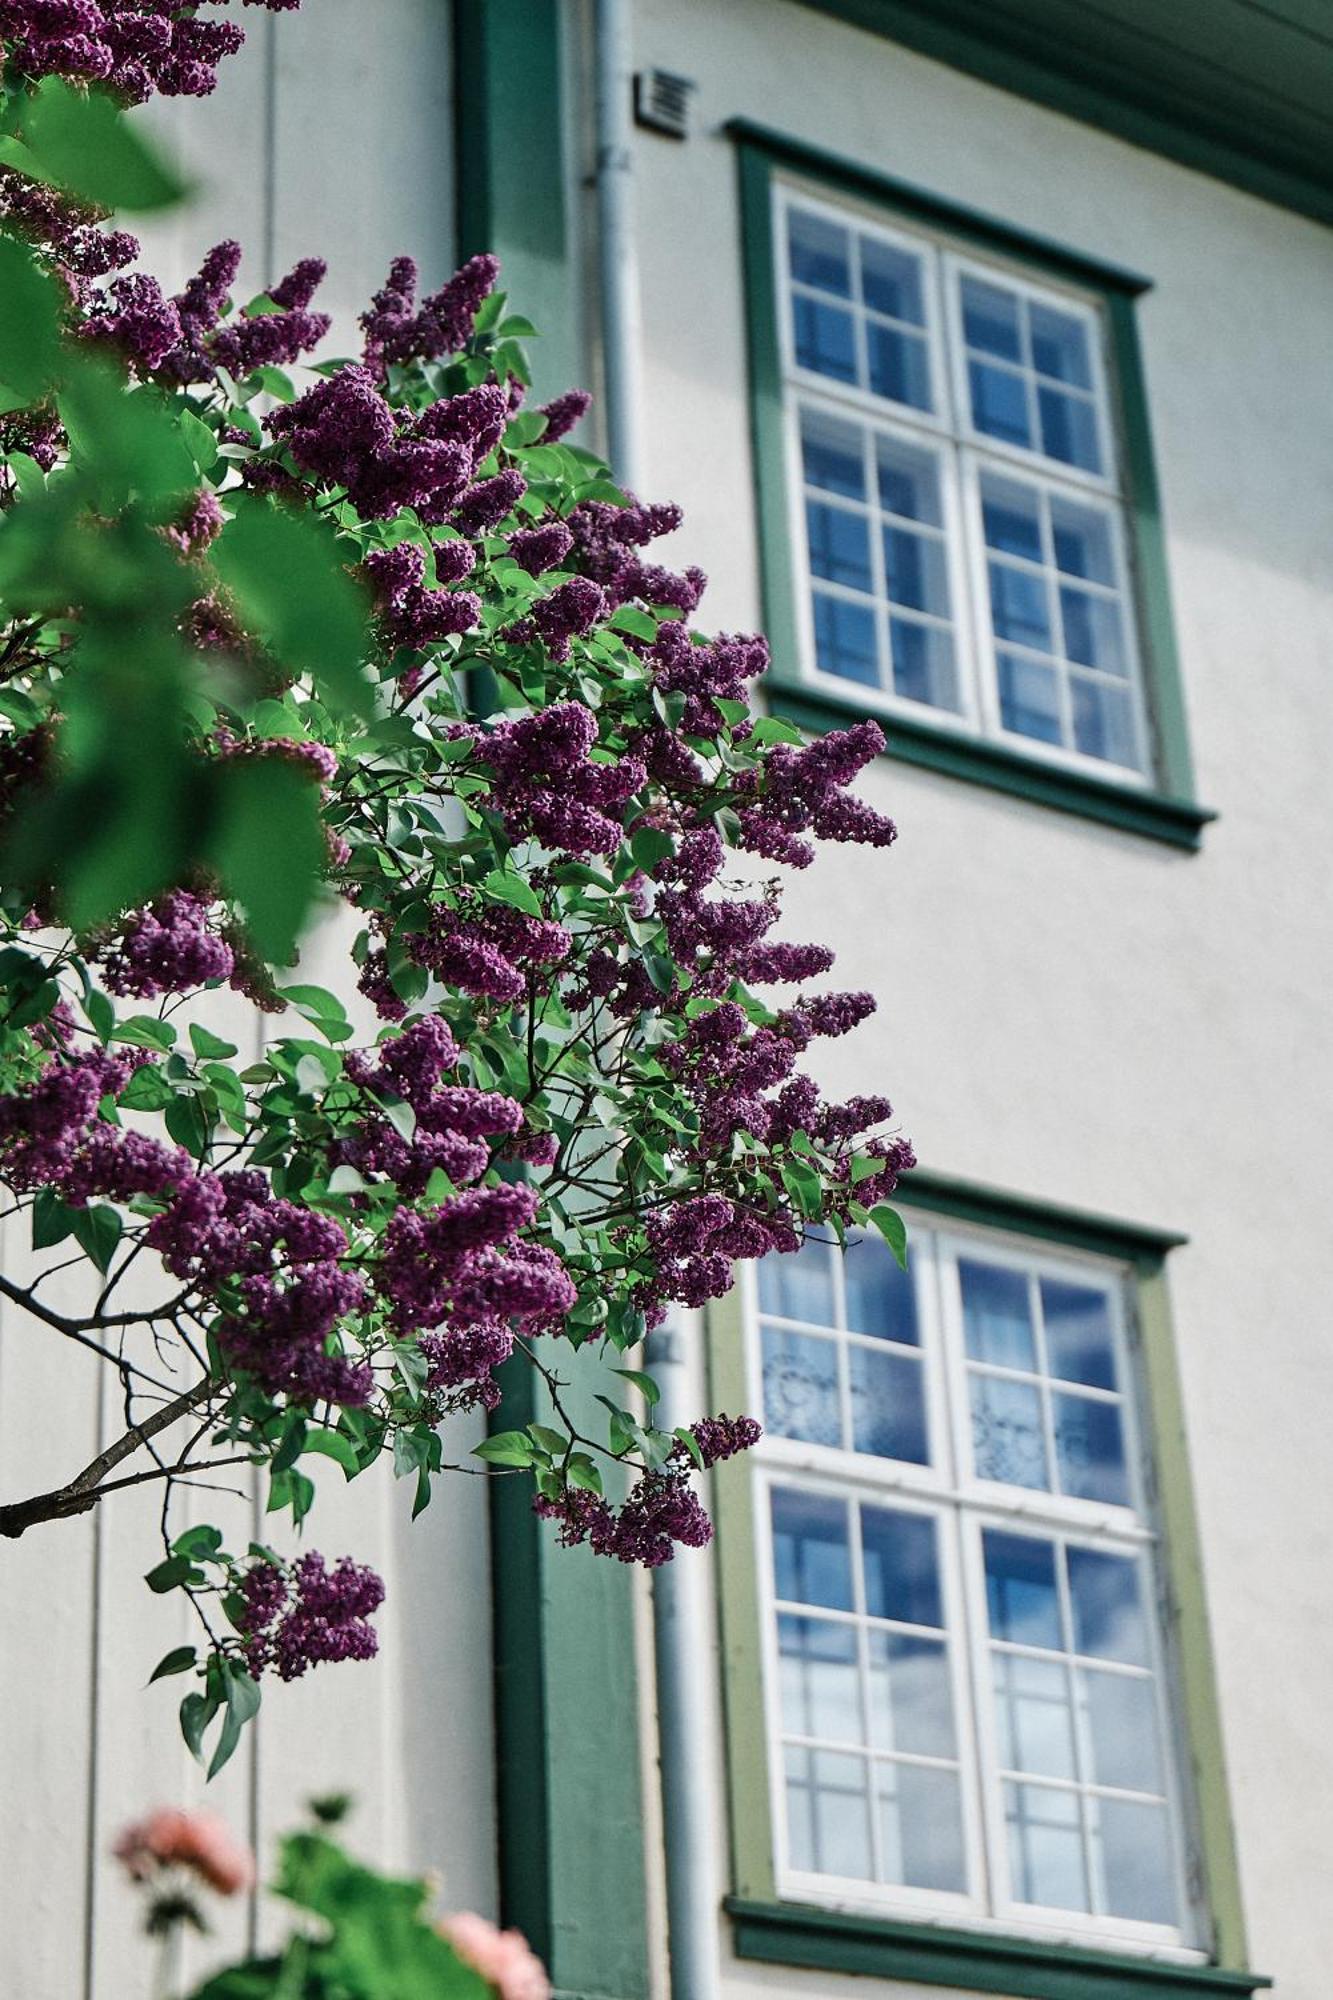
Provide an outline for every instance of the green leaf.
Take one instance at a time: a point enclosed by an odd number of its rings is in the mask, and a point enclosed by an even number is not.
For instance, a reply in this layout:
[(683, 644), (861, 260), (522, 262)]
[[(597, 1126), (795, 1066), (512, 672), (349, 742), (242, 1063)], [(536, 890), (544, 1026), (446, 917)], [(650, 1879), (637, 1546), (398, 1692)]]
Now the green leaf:
[(531, 1466), (539, 1454), (531, 1441), (523, 1432), (502, 1432), (491, 1436), (475, 1447), (473, 1454), (490, 1463), (512, 1466)]
[(39, 269), (29, 252), (16, 240), (0, 237), (0, 379), (26, 401), (37, 401), (51, 385), (59, 372), (61, 357), (60, 332), (60, 296), (54, 281)]
[(549, 1427), (534, 1423), (527, 1426), (528, 1433), (541, 1448), (554, 1458), (563, 1456), (570, 1440), (566, 1435)]
[(496, 870), (488, 874), (481, 885), (484, 893), (495, 899), (520, 910), (527, 914), (539, 917), (543, 914), (541, 903), (527, 882), (517, 875)]
[(172, 205), (184, 196), (185, 186), (158, 153), (142, 140), (110, 98), (98, 90), (79, 90), (50, 76), (39, 85), (31, 111), (25, 117), (25, 141), (36, 159), (38, 175), (87, 201), (112, 209), (146, 212)]
[(656, 640), (658, 629), (657, 620), (649, 614), (632, 606), (626, 605), (617, 610), (609, 622), (609, 629), (627, 634), (648, 642)]
[(661, 1392), (659, 1386), (650, 1374), (632, 1369), (614, 1368), (610, 1372), (634, 1384), (643, 1395), (650, 1409), (656, 1406), (660, 1399)]
[(258, 1685), (247, 1673), (226, 1661), (223, 1668), (225, 1689), (225, 1712), (223, 1724), (207, 1773), (209, 1781), (218, 1774), (230, 1759), (239, 1743), (243, 1727), (259, 1710), (261, 1695)]
[(32, 1245), (35, 1250), (51, 1247), (67, 1238), (74, 1228), (75, 1214), (52, 1189), (45, 1188), (37, 1191), (32, 1208)]
[(218, 461), (218, 442), (213, 430), (193, 410), (183, 406), (179, 409), (178, 418), (185, 444), (199, 470), (205, 473)]
[(151, 1048), (163, 1052), (173, 1049), (177, 1039), (177, 1031), (171, 1023), (148, 1016), (134, 1016), (120, 1023), (113, 1033), (113, 1041)]
[(196, 1056), (200, 1058), (225, 1059), (234, 1057), (239, 1053), (236, 1045), (224, 1040), (198, 1024), (190, 1024), (189, 1037)]
[(178, 1674), (189, 1670), (197, 1664), (196, 1649), (192, 1646), (182, 1646), (168, 1652), (156, 1666), (149, 1678), (149, 1685), (160, 1679)]
[(316, 784), (292, 764), (265, 757), (231, 761), (219, 774), (222, 815), (212, 854), (227, 891), (243, 904), (250, 936), (265, 959), (280, 962), (290, 958), (311, 903), (325, 853)]
[(122, 1219), (115, 1209), (103, 1204), (72, 1212), (72, 1232), (80, 1245), (99, 1270), (104, 1274), (108, 1271), (122, 1232)]
[(195, 1566), (189, 1556), (172, 1556), (157, 1565), (147, 1573), (144, 1580), (155, 1594), (164, 1594), (185, 1582), (191, 1575)]
[(567, 1485), (599, 1495), (604, 1491), (600, 1472), (595, 1463), (586, 1453), (573, 1453), (565, 1469)]
[(182, 1736), (196, 1761), (202, 1762), (202, 1741), (204, 1733), (221, 1704), (219, 1697), (211, 1692), (207, 1694), (191, 1693), (183, 1699), (179, 1711)]
[(888, 1205), (880, 1204), (869, 1211), (869, 1219), (886, 1241), (900, 1267), (906, 1272), (907, 1266), (907, 1227), (901, 1215)]
[(322, 697), (336, 710), (368, 718), (372, 712), (372, 693), (361, 667), (369, 649), (367, 623), (370, 600), (343, 569), (344, 557), (331, 531), (308, 515), (295, 513), (264, 499), (247, 496), (236, 502), (237, 513), (212, 546), (209, 559), (236, 599), (241, 615), (286, 666), (309, 673)]
[(350, 1440), (340, 1432), (325, 1428), (316, 1428), (308, 1431), (305, 1441), (304, 1451), (328, 1456), (343, 1469), (349, 1480), (362, 1469), (356, 1448)]

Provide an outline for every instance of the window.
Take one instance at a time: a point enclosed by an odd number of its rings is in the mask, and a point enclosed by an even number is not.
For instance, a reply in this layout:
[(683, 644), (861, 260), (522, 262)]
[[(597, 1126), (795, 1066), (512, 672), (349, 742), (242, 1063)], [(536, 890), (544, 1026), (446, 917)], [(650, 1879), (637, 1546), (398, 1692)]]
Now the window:
[(808, 1245), (759, 1266), (751, 1309), (752, 1397), (766, 1424), (754, 1471), (765, 1703), (777, 1890), (791, 1898), (1145, 1949), (1187, 1950), (1198, 1944), (1157, 1611), (1158, 1538), (1146, 1504), (1124, 1271), (1111, 1260), (1033, 1251), (998, 1235), (915, 1225), (909, 1278), (877, 1238)]
[(1012, 269), (778, 184), (776, 225), (781, 278), (781, 342), (804, 633), (801, 648), (807, 680), (967, 735), (1018, 745), (1031, 756), (1141, 786), (1155, 779), (1130, 579), (1122, 482), (1098, 306), (1086, 294), (1037, 284)]

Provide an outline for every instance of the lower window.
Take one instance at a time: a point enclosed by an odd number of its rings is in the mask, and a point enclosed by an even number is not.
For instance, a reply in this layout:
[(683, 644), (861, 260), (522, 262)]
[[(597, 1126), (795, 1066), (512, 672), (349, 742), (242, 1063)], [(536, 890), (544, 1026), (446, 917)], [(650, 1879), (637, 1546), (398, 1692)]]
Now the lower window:
[(1015, 1250), (999, 1238), (914, 1227), (910, 1279), (876, 1237), (838, 1246), (820, 1240), (760, 1266), (751, 1316), (752, 1355), (766, 1423), (756, 1476), (769, 1754), (779, 1888), (799, 1899), (1155, 1948), (1198, 1944), (1156, 1606), (1157, 1543), (1146, 1506), (1124, 1273), (1109, 1263)]

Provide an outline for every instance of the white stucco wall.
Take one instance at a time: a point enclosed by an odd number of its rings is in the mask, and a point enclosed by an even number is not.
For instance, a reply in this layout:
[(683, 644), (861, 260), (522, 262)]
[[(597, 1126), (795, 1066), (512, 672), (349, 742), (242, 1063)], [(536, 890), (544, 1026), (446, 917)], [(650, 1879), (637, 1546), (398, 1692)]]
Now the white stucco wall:
[[(784, 0), (641, 0), (635, 64), (683, 72), (698, 83), (688, 144), (636, 135), (645, 353), (646, 491), (687, 508), (676, 551), (710, 570), (709, 626), (750, 629), (761, 621), (750, 459), (735, 163), (721, 123), (740, 114), (1153, 278), (1139, 314), (1199, 795), (1221, 814), (1196, 857), (884, 760), (864, 778), (863, 794), (899, 819), (902, 840), (889, 854), (834, 850), (791, 886), (788, 933), (839, 945), (838, 983), (879, 993), (877, 1022), (826, 1050), (825, 1076), (838, 1090), (887, 1088), (924, 1162), (940, 1171), (1189, 1233), (1169, 1265), (1253, 1964), (1276, 1977), (1281, 2000), (1323, 2000), (1333, 1945), (1328, 1855), (1333, 1841), (1333, 1572), (1326, 1524), (1333, 1511), (1333, 1296), (1326, 1255), (1332, 1073), (1326, 993), (1333, 966), (1321, 857), (1333, 831), (1333, 417), (1325, 364), (1333, 309), (1333, 239), (1320, 227)], [(827, 1977), (732, 1965), (731, 1993), (828, 1994)], [(862, 1981), (867, 2000), (897, 1989)]]

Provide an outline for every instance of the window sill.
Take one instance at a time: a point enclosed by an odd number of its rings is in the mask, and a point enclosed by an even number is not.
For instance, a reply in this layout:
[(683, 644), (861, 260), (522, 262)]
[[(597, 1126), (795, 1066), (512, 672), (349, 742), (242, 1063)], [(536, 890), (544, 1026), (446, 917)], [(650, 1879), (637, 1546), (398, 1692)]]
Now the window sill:
[(731, 1897), (724, 1906), (732, 1920), (732, 1945), (737, 1958), (844, 1974), (859, 1974), (1015, 1996), (1020, 2000), (1213, 2000), (1248, 1995), (1273, 1983), (1264, 1976), (1202, 1964), (1171, 1963), (1075, 1946), (1048, 1944), (914, 1923), (855, 1916), (805, 1905), (758, 1903)]
[[(1120, 786), (1091, 775), (1047, 765), (1000, 744), (957, 736), (907, 718), (876, 715), (886, 734), (886, 756), (1146, 838), (1189, 851), (1199, 850), (1203, 828), (1218, 814), (1188, 800)], [(870, 711), (850, 697), (844, 701), (821, 690), (774, 681), (766, 686), (769, 712), (818, 735), (866, 718)]]

